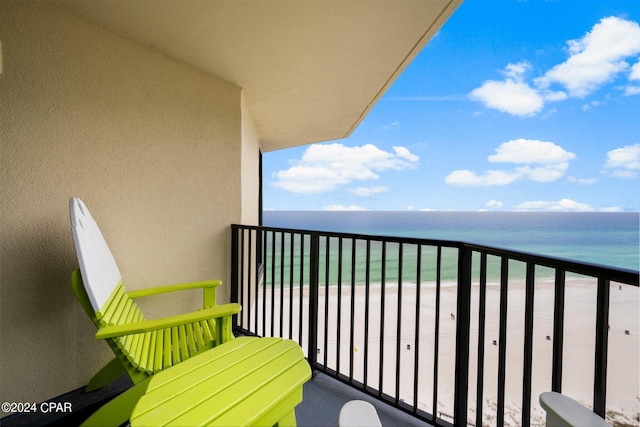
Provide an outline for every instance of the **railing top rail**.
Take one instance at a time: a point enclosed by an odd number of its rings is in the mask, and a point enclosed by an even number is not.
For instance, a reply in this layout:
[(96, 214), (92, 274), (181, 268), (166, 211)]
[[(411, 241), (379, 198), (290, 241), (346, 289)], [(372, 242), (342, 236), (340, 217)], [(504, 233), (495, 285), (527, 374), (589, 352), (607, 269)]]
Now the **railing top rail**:
[(511, 259), (524, 262), (531, 262), (537, 265), (552, 268), (558, 268), (565, 271), (595, 277), (600, 277), (612, 281), (636, 286), (640, 285), (639, 280), (640, 272), (636, 270), (627, 269), (619, 267), (615, 267), (557, 257), (487, 246), (471, 243), (462, 243), (463, 246), (475, 251), (487, 253), (488, 255), (505, 256)]
[(351, 233), (270, 227), (250, 225), (232, 224), (232, 229), (247, 229), (256, 231), (260, 230), (276, 232), (322, 236), (340, 238), (421, 245), (447, 247), (461, 249), (465, 248), (473, 251), (501, 257), (506, 257), (517, 261), (530, 262), (544, 267), (555, 268), (570, 272), (609, 280), (614, 282), (636, 286), (640, 286), (640, 274), (639, 270), (634, 270), (591, 263), (509, 249), (493, 247), (469, 242), (433, 239)]

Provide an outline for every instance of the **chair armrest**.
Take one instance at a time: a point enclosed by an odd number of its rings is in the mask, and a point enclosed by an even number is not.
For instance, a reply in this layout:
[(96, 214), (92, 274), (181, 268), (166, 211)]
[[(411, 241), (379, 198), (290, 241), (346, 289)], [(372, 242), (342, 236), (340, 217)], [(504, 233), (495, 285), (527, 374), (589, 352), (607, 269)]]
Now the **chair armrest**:
[(222, 280), (203, 280), (205, 281), (200, 281), (154, 287), (137, 290), (129, 291), (126, 294), (131, 298), (138, 298), (153, 295), (193, 289), (205, 288), (214, 288), (222, 284)]
[(222, 284), (222, 280), (206, 280), (204, 281), (200, 281), (154, 287), (127, 292), (128, 296), (133, 299), (152, 295), (202, 288), (204, 290), (203, 295), (203, 308), (209, 308), (217, 305), (216, 300), (216, 288)]
[(241, 306), (236, 303), (230, 303), (184, 314), (162, 318), (127, 324), (101, 327), (96, 334), (96, 339), (100, 339), (113, 338), (128, 335), (153, 331), (196, 322), (212, 319), (231, 316), (240, 312)]

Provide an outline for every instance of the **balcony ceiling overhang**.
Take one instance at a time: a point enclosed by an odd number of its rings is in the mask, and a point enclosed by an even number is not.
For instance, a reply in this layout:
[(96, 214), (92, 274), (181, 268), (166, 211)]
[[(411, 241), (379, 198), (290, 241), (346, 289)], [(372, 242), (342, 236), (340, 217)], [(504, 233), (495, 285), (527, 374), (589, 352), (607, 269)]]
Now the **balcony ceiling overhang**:
[(274, 1), (252, 0), (233, 1), (203, 0), (59, 0), (58, 2), (83, 18), (242, 88), (249, 111), (256, 126), (263, 149), (268, 151), (346, 137), (352, 132), (395, 79), (435, 34), (463, 0), (432, 0)]

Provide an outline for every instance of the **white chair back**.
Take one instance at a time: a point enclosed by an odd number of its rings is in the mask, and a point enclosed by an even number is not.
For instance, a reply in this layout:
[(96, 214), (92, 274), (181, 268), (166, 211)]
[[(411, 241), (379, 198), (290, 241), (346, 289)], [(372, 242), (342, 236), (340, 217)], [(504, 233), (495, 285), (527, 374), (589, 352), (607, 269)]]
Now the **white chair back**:
[(116, 263), (98, 226), (84, 203), (79, 198), (70, 198), (70, 213), (73, 237), (80, 268), (84, 285), (93, 308), (97, 312), (103, 307), (114, 289), (122, 279)]

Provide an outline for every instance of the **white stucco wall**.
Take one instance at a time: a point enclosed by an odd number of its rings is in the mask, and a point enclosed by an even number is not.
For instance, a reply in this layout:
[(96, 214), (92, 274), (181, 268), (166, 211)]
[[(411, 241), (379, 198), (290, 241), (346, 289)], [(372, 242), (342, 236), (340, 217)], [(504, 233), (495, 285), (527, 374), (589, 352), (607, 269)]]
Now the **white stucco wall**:
[[(244, 129), (240, 88), (179, 63), (163, 55), (83, 21), (55, 5), (41, 2), (1, 1), (0, 6), (0, 40), (2, 48), (2, 73), (0, 77), (1, 253), (0, 296), (0, 401), (39, 402), (82, 386), (112, 356), (107, 344), (93, 340), (95, 329), (71, 293), (68, 275), (77, 264), (69, 226), (68, 197), (77, 196), (84, 200), (103, 230), (129, 289), (209, 278), (220, 278), (228, 282), (218, 294), (221, 302), (227, 300), (230, 254), (229, 224), (258, 216), (241, 206), (257, 194), (257, 168), (243, 181), (243, 168), (256, 166), (258, 139), (250, 122)], [(196, 308), (202, 298), (198, 292), (164, 299), (160, 295), (142, 303), (143, 311), (151, 317)], [(254, 158), (241, 159), (245, 152), (254, 152)]]

